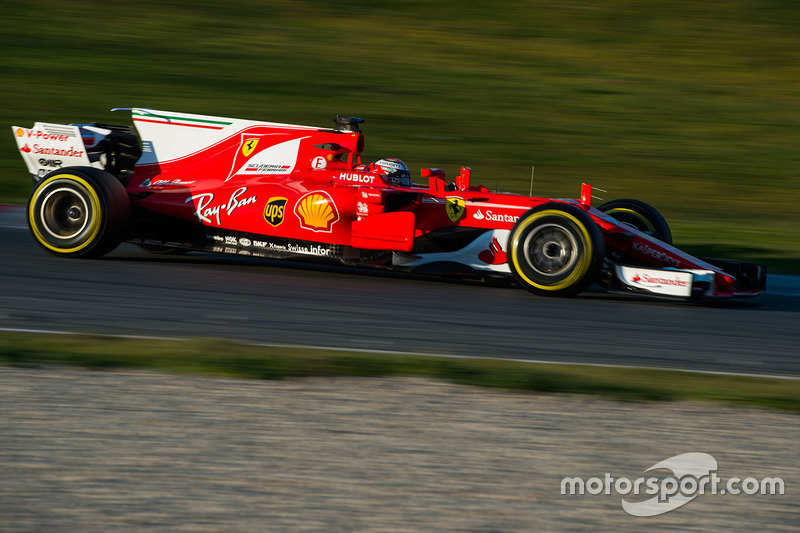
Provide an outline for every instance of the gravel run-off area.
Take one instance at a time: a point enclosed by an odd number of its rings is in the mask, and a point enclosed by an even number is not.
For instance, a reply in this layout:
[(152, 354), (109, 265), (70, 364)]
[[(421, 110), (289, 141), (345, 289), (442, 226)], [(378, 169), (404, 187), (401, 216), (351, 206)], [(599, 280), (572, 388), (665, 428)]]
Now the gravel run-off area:
[[(178, 376), (141, 372), (96, 372), (65, 368), (0, 368), (0, 529), (4, 531), (377, 531), (398, 532), (459, 531), (796, 531), (800, 522), (800, 444), (800, 417), (753, 409), (686, 403), (622, 403), (586, 396), (513, 394), (418, 379), (315, 379), (283, 382)], [(561, 495), (561, 481), (564, 476), (637, 478), (658, 461), (689, 452), (705, 452), (717, 459), (720, 479), (782, 477), (785, 495), (701, 495), (678, 509), (653, 517), (631, 517), (622, 508), (620, 494)]]

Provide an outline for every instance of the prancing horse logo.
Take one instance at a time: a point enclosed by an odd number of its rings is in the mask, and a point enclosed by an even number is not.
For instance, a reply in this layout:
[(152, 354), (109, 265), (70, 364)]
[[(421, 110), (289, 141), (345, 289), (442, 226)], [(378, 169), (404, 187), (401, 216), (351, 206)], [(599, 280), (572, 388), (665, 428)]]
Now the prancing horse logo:
[(245, 140), (242, 146), (242, 154), (245, 158), (250, 156), (253, 152), (258, 144), (259, 140), (258, 138), (251, 138)]
[(463, 198), (455, 197), (447, 197), (446, 200), (446, 211), (449, 217), (452, 222), (456, 222), (461, 219), (464, 214), (465, 210), (465, 201)]

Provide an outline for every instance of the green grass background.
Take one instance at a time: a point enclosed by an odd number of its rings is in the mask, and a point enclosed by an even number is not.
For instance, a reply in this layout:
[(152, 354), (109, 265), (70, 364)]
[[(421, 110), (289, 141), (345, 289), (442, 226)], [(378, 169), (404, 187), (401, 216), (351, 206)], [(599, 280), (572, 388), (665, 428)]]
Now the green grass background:
[(697, 401), (749, 406), (800, 414), (800, 388), (794, 380), (632, 368), (598, 367), (581, 365), (543, 364), (484, 359), (466, 359), (409, 355), (320, 350), (311, 348), (262, 347), (212, 339), (196, 339), (185, 341), (134, 339), (81, 335), (40, 335), (8, 333), (0, 335), (0, 366), (36, 368), (57, 365), (67, 365), (99, 370), (141, 369), (172, 373), (273, 380), (348, 376), (371, 377), (407, 376), (442, 380), (466, 385), (502, 389), (528, 393), (551, 393), (593, 395), (624, 401)]
[[(118, 4), (86, 1), (33, 0), (3, 3), (0, 13), (0, 124), (30, 126), (35, 121), (101, 121), (130, 124), (125, 113), (110, 114), (110, 108), (135, 106), (324, 126), (337, 114), (366, 117), (366, 158), (402, 157), (413, 169), (434, 165), (454, 174), (460, 165), (472, 166), (475, 181), (519, 194), (528, 192), (532, 164), (536, 166), (534, 195), (577, 197), (582, 180), (608, 191), (603, 198), (634, 197), (659, 207), (673, 228), (676, 244), (693, 253), (765, 261), (776, 271), (800, 274), (800, 2), (789, 0), (720, 0), (712, 2), (678, 0), (538, 1), (232, 1), (141, 1)], [(31, 185), (9, 129), (0, 138), (0, 202), (25, 203)]]

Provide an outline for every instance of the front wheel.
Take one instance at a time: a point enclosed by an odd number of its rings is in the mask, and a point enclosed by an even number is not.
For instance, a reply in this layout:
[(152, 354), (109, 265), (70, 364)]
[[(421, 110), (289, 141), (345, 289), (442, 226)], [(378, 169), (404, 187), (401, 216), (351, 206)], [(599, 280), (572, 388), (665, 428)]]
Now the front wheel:
[(55, 171), (42, 179), (31, 194), (27, 211), (28, 225), (37, 243), (54, 255), (77, 257), (98, 257), (116, 248), (122, 239), (130, 217), (130, 202), (124, 186), (112, 175), (99, 169), (84, 167), (69, 167)]
[(600, 228), (586, 212), (573, 205), (556, 202), (549, 202), (531, 209), (518, 220), (511, 231), (507, 248), (509, 265), (514, 276), (526, 289), (537, 294), (551, 296), (571, 296), (584, 290), (596, 279), (605, 254), (604, 242)]
[(629, 199), (619, 199), (604, 203), (597, 209), (611, 216), (619, 222), (632, 227), (656, 238), (667, 244), (672, 244), (672, 237), (670, 229), (664, 217), (654, 208), (645, 202)]

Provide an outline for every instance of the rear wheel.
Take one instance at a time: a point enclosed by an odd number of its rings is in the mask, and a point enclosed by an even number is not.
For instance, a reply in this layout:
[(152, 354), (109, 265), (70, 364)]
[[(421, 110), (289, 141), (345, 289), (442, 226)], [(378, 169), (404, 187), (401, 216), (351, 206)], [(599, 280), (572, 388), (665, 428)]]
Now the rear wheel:
[(99, 169), (79, 167), (61, 169), (46, 176), (38, 183), (29, 200), (27, 212), (28, 225), (36, 241), (49, 252), (61, 256), (84, 257), (98, 257), (116, 248), (123, 238), (130, 214), (130, 202), (125, 188), (113, 175)]
[(596, 278), (605, 254), (604, 241), (599, 227), (585, 211), (573, 205), (556, 202), (549, 202), (533, 208), (520, 218), (511, 231), (507, 248), (509, 266), (516, 279), (530, 291), (540, 295), (557, 296), (569, 296), (585, 290)]
[(668, 244), (672, 244), (672, 237), (670, 229), (664, 217), (654, 208), (648, 204), (637, 200), (627, 199), (618, 199), (603, 204), (597, 209), (611, 216), (621, 223), (632, 227), (644, 233), (652, 236)]

